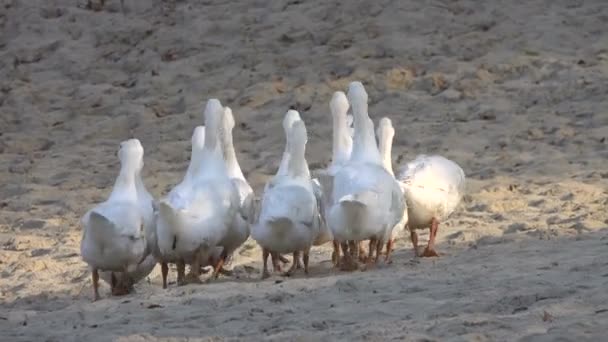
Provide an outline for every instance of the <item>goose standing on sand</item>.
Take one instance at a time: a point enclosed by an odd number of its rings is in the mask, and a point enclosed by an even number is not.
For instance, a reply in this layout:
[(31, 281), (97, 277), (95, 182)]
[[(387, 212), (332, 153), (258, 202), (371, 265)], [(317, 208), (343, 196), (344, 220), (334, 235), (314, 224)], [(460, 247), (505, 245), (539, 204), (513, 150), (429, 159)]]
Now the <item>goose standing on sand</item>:
[(235, 125), (235, 121), (232, 111), (229, 107), (225, 107), (224, 110), (222, 133), (221, 135), (223, 156), (226, 164), (227, 174), (238, 191), (239, 197), (239, 215), (235, 217), (234, 221), (227, 233), (219, 244), (223, 249), (218, 265), (215, 268), (214, 277), (218, 277), (220, 271), (224, 271), (223, 267), (225, 263), (230, 261), (235, 250), (245, 242), (249, 236), (250, 232), (250, 224), (252, 224), (254, 219), (254, 195), (253, 190), (245, 178), (236, 157), (236, 153), (234, 148), (232, 132)]
[[(231, 180), (227, 175), (226, 165), (222, 155), (220, 138), (224, 109), (218, 99), (210, 99), (205, 108), (205, 131), (204, 146), (200, 155), (200, 159), (191, 178), (190, 191), (185, 191), (179, 196), (168, 196), (160, 200), (158, 218), (160, 223), (157, 230), (159, 252), (164, 255), (175, 255), (180, 259), (177, 263), (178, 273), (178, 284), (193, 283), (200, 283), (201, 261), (208, 260), (222, 239), (226, 236), (240, 209), (238, 192)], [(191, 271), (186, 277), (185, 272), (185, 263), (191, 264)]]
[[(402, 219), (405, 203), (398, 183), (384, 168), (375, 138), (374, 125), (368, 115), (367, 103), (368, 98), (363, 85), (359, 82), (349, 83), (348, 98), (353, 109), (354, 123), (355, 130), (353, 148), (349, 161), (335, 175), (333, 183), (333, 194), (334, 202), (328, 214), (328, 223), (333, 232), (335, 239), (340, 242), (344, 258), (343, 269), (351, 270), (357, 267), (358, 242), (364, 240), (370, 240), (370, 251), (368, 260), (377, 262), (379, 255), (384, 244), (391, 236), (393, 227)], [(375, 249), (376, 255), (375, 260), (372, 256)]]
[[(291, 129), (294, 123), (301, 120), (300, 114), (294, 110), (288, 110), (283, 120), (282, 124), (285, 136), (285, 146), (279, 166), (279, 167), (274, 177), (268, 182), (265, 185), (263, 193), (270, 189), (286, 177), (288, 173), (288, 166), (290, 158), (290, 153)], [(284, 264), (290, 261), (283, 256), (277, 253), (271, 252), (271, 257), (273, 268), (276, 271), (280, 272), (282, 267), (279, 261)], [(316, 196), (321, 196), (318, 185), (313, 183), (313, 188)], [(259, 214), (261, 202), (261, 199), (256, 202), (258, 207), (255, 214), (257, 222)], [(299, 258), (298, 260), (293, 260), (297, 267), (301, 266)]]
[(131, 139), (121, 142), (118, 156), (121, 164), (121, 168), (109, 198), (87, 212), (82, 218), (83, 232), (81, 243), (81, 254), (84, 261), (88, 263), (92, 270), (92, 277), (95, 301), (100, 298), (98, 289), (99, 271), (105, 271), (110, 272), (109, 279), (113, 295), (121, 295), (129, 293), (133, 283), (148, 275), (152, 270), (156, 263), (154, 259), (148, 259), (150, 249), (146, 237), (150, 231), (154, 231), (153, 202), (152, 197), (147, 191), (141, 180), (141, 171), (144, 165), (143, 160), (144, 150), (138, 139)]
[[(347, 114), (349, 107), (348, 99), (342, 90), (334, 93), (330, 102), (330, 109), (333, 123), (332, 156), (331, 165), (326, 169), (315, 171), (315, 179), (321, 191), (320, 202), (321, 213), (325, 224), (327, 221), (327, 214), (333, 204), (332, 191), (333, 193), (333, 179), (337, 172), (347, 163), (350, 158), (353, 142), (352, 137), (353, 133), (350, 127), (354, 118)], [(337, 267), (340, 247), (337, 240), (333, 240), (333, 246), (332, 261)], [(331, 229), (326, 225), (331, 234)]]
[[(407, 204), (407, 225), (410, 231), (411, 238), (416, 256), (428, 257), (439, 256), (434, 247), (439, 223), (448, 218), (458, 205), (465, 191), (465, 174), (461, 167), (454, 162), (441, 156), (418, 155), (413, 161), (406, 164), (402, 169), (397, 178), (401, 184)], [(421, 255), (418, 250), (418, 238), (416, 229), (430, 228), (429, 243)]]
[(309, 168), (305, 158), (305, 147), (307, 140), (307, 133), (303, 120), (298, 120), (293, 123), (290, 134), (289, 153), (289, 161), (287, 165), (287, 174), (264, 192), (262, 200), (262, 206), (258, 223), (253, 226), (252, 236), (263, 249), (263, 269), (262, 278), (266, 278), (270, 275), (268, 271), (267, 260), (270, 253), (293, 253), (293, 263), (287, 274), (291, 274), (297, 267), (298, 254), (303, 253), (304, 271), (308, 275), (309, 252), (320, 227), (320, 217), (318, 213), (317, 201), (313, 191)]
[[(385, 117), (380, 120), (378, 129), (377, 130), (377, 136), (379, 144), (379, 149), (384, 168), (394, 177), (394, 174), (392, 166), (392, 147), (395, 131), (390, 118)], [(394, 226), (391, 238), (387, 241), (386, 252), (386, 260), (390, 260), (390, 255), (393, 249), (395, 239), (400, 229), (406, 225), (408, 219), (407, 210), (404, 210), (401, 220)]]
[[(167, 200), (176, 205), (190, 197), (193, 190), (194, 178), (197, 174), (200, 167), (205, 141), (205, 126), (196, 126), (191, 139), (191, 155), (188, 167), (182, 181), (172, 189), (166, 197)], [(153, 253), (161, 264), (161, 269), (163, 288), (167, 288), (168, 264), (171, 263), (181, 264), (183, 262), (177, 251), (172, 249), (161, 252), (158, 246), (158, 240), (156, 232), (154, 236), (150, 238), (154, 243)], [(216, 247), (212, 253), (211, 257), (205, 260), (200, 261), (203, 266), (213, 265), (218, 262), (222, 249), (221, 247)], [(167, 231), (169, 228), (165, 226), (169, 223), (164, 222), (164, 217), (160, 217), (158, 211), (154, 214), (157, 221), (157, 230)], [(184, 284), (184, 274), (178, 271), (178, 284)]]

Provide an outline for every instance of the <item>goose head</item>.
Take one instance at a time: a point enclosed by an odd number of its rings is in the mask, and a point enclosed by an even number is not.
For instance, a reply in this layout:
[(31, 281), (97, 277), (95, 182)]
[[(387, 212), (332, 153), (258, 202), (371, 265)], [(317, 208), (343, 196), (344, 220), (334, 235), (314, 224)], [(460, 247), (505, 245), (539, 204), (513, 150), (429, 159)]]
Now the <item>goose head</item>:
[(191, 140), (191, 154), (190, 163), (188, 168), (186, 177), (188, 178), (195, 174), (200, 166), (200, 164), (202, 157), (203, 151), (205, 144), (205, 126), (200, 126), (195, 127)]
[(298, 120), (293, 123), (290, 132), (290, 146), (289, 150), (290, 156), (288, 166), (289, 173), (293, 176), (309, 176), (309, 172), (305, 156), (305, 151), (307, 140), (308, 142), (307, 132), (304, 121)]
[(286, 140), (284, 152), (280, 163), (279, 168), (277, 171), (277, 175), (284, 175), (287, 173), (287, 169), (290, 157), (289, 149), (290, 143), (290, 132), (294, 122), (301, 121), (300, 115), (297, 111), (293, 110), (288, 110), (286, 113), (282, 124), (284, 129)]
[(345, 94), (341, 90), (334, 93), (330, 102), (330, 109), (333, 119), (333, 135), (332, 158), (332, 164), (337, 165), (342, 164), (348, 160), (350, 156), (352, 148), (352, 137), (349, 131), (349, 117), (347, 113), (349, 106), (348, 100)]
[(235, 120), (232, 111), (230, 107), (225, 107), (224, 110), (222, 126), (222, 145), (223, 157), (227, 167), (228, 175), (232, 178), (237, 178), (246, 181), (239, 164), (235, 151), (232, 133), (235, 126)]
[(348, 100), (352, 106), (353, 110), (355, 125), (357, 124), (357, 119), (363, 116), (368, 116), (368, 95), (362, 83), (358, 81), (354, 81), (349, 84), (348, 91)]
[(195, 126), (191, 140), (192, 148), (193, 151), (200, 151), (204, 148), (205, 142), (205, 125)]
[(233, 114), (231, 108), (226, 106), (223, 113), (222, 122), (221, 132), (222, 148), (224, 154), (224, 158), (226, 159), (226, 155), (229, 151), (227, 150), (233, 149), (232, 132), (235, 126), (235, 122)]
[(375, 138), (374, 125), (368, 114), (368, 96), (361, 82), (356, 81), (349, 83), (348, 95), (348, 99), (351, 104), (353, 110), (354, 124), (354, 135), (353, 150), (351, 154), (351, 160), (369, 162), (378, 164), (382, 163), (378, 149), (377, 143)]
[(287, 152), (289, 147), (290, 135), (290, 131), (293, 125), (296, 121), (301, 121), (301, 118), (299, 112), (295, 110), (288, 110), (286, 114), (285, 115), (283, 122), (283, 126), (286, 137), (287, 142), (285, 151)]
[(392, 123), (390, 119), (385, 117), (380, 120), (379, 125), (377, 129), (377, 134), (379, 145), (379, 150), (383, 161), (383, 165), (388, 172), (394, 175), (392, 167), (392, 160), (391, 156), (392, 144), (395, 133)]
[(223, 127), (226, 132), (231, 132), (235, 126), (235, 122), (234, 118), (233, 113), (230, 107), (227, 106), (224, 108)]
[(204, 111), (205, 125), (204, 149), (208, 151), (219, 152), (221, 147), (220, 148), (219, 140), (221, 136), (222, 128), (222, 121), (224, 113), (224, 108), (218, 99), (211, 99), (208, 100)]
[(120, 147), (118, 153), (118, 157), (120, 161), (122, 168), (125, 169), (131, 170), (134, 172), (139, 172), (143, 169), (144, 163), (143, 161), (144, 151), (143, 147), (138, 139), (129, 139), (120, 143)]

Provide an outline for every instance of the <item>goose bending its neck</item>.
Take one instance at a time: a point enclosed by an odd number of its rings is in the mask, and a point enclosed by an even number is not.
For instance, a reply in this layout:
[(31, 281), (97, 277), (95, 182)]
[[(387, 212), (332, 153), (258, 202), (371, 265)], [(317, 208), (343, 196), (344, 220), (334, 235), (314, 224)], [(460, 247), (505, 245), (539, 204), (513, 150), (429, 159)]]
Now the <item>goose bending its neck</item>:
[(356, 81), (349, 84), (348, 94), (348, 98), (353, 110), (354, 122), (354, 136), (353, 149), (351, 155), (350, 161), (356, 163), (373, 163), (381, 166), (382, 162), (375, 137), (373, 123), (369, 117), (368, 112), (368, 96), (361, 82)]
[(222, 147), (224, 159), (225, 160), (228, 173), (231, 177), (240, 179), (245, 181), (245, 178), (236, 157), (236, 153), (234, 148), (232, 131), (235, 125), (234, 117), (231, 108), (225, 106), (224, 113), (224, 126), (222, 132)]
[(392, 150), (392, 145), (395, 132), (390, 119), (385, 117), (380, 120), (379, 126), (377, 130), (378, 139), (379, 143), (379, 151), (382, 159), (382, 163), (384, 167), (390, 174), (394, 176), (392, 165), (392, 160), (391, 156)]

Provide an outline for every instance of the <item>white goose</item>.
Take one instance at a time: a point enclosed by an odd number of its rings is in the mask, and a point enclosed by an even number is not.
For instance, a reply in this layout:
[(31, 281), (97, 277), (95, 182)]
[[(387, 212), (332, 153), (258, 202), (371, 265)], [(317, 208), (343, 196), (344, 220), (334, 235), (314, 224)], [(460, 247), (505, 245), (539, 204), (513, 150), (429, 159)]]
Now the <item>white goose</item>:
[[(191, 140), (191, 155), (188, 167), (182, 181), (172, 189), (165, 198), (175, 206), (191, 197), (191, 193), (193, 190), (194, 182), (193, 177), (198, 174), (199, 169), (201, 166), (201, 160), (205, 143), (205, 126), (200, 126), (195, 127)], [(153, 253), (161, 264), (161, 269), (163, 288), (167, 288), (168, 266), (169, 263), (181, 263), (181, 257), (177, 254), (175, 250), (165, 250), (163, 254), (159, 249), (156, 230), (154, 236), (148, 238), (154, 244)], [(222, 247), (216, 247), (208, 259), (200, 261), (202, 266), (207, 266), (216, 264), (219, 260), (220, 255), (222, 251)], [(164, 217), (160, 217), (156, 210), (157, 230), (162, 230), (166, 232), (170, 229), (164, 219)], [(183, 275), (178, 271), (178, 283), (184, 283)]]
[(291, 129), (294, 123), (301, 120), (300, 114), (295, 110), (288, 110), (286, 114), (282, 124), (284, 129), (285, 135), (286, 140), (285, 147), (279, 167), (274, 177), (265, 186), (264, 191), (268, 190), (277, 183), (281, 181), (283, 177), (286, 177), (288, 173), (288, 166), (290, 158), (290, 143), (291, 139), (290, 135)]
[(384, 169), (374, 134), (374, 125), (367, 113), (367, 93), (360, 82), (352, 82), (349, 86), (348, 97), (353, 109), (355, 131), (353, 149), (349, 161), (335, 175), (333, 185), (333, 194), (334, 202), (328, 214), (328, 223), (334, 234), (334, 238), (340, 242), (345, 259), (344, 269), (351, 269), (356, 267), (356, 262), (353, 258), (359, 251), (348, 252), (349, 246), (348, 241), (354, 241), (350, 245), (350, 249), (357, 249), (357, 241), (370, 239), (370, 254), (368, 259), (372, 260), (373, 250), (376, 249), (376, 263), (384, 243), (391, 237), (393, 227), (401, 220), (405, 204), (399, 185), (395, 179)]
[[(333, 204), (332, 191), (333, 193), (333, 179), (336, 173), (347, 163), (350, 158), (353, 143), (352, 138), (353, 132), (351, 128), (353, 117), (347, 114), (349, 107), (348, 99), (342, 90), (334, 93), (330, 102), (330, 109), (333, 121), (332, 159), (329, 168), (322, 170), (317, 170), (313, 180), (316, 184), (316, 190), (322, 194), (318, 197), (321, 203), (320, 209), (324, 222), (327, 222), (327, 214)], [(332, 258), (334, 265), (338, 265), (338, 259), (340, 246), (337, 240), (334, 240)], [(333, 238), (333, 234), (327, 224), (324, 225)]]
[(81, 243), (81, 254), (84, 261), (88, 263), (92, 270), (93, 287), (95, 301), (100, 298), (98, 289), (99, 271), (108, 271), (104, 274), (104, 279), (109, 282), (112, 288), (112, 294), (119, 295), (129, 293), (133, 284), (149, 274), (157, 262), (148, 258), (150, 251), (146, 237), (150, 231), (154, 231), (153, 204), (152, 197), (147, 191), (141, 180), (141, 171), (143, 167), (143, 147), (137, 138), (121, 142), (118, 154), (121, 165), (121, 169), (109, 198), (87, 212), (82, 218), (83, 232)]
[[(290, 153), (291, 129), (294, 123), (302, 120), (300, 114), (295, 110), (288, 110), (285, 116), (282, 124), (283, 126), (286, 140), (285, 147), (279, 167), (274, 177), (265, 186), (264, 193), (286, 177), (288, 172), (288, 166), (290, 159)], [(331, 231), (324, 225), (315, 239), (314, 244), (316, 246), (323, 244), (332, 239)], [(312, 187), (319, 206), (321, 205), (321, 199), (323, 195), (322, 187), (318, 179), (312, 179)], [(271, 253), (273, 266), (279, 272), (282, 266), (277, 262), (287, 263), (288, 261), (285, 257), (277, 253)], [(297, 267), (302, 267), (299, 259), (293, 261)], [(319, 208), (319, 213), (320, 217), (323, 208)], [(260, 203), (258, 200), (258, 206)], [(257, 211), (259, 215), (259, 209)]]
[(293, 262), (288, 274), (294, 271), (297, 267), (300, 252), (303, 252), (304, 270), (308, 274), (309, 251), (320, 228), (320, 217), (318, 212), (317, 201), (313, 191), (309, 170), (305, 157), (305, 147), (307, 140), (307, 133), (303, 120), (297, 120), (293, 125), (290, 133), (289, 152), (289, 161), (287, 165), (287, 174), (264, 192), (259, 220), (253, 227), (252, 236), (263, 249), (263, 271), (262, 278), (269, 277), (267, 259), (270, 253), (293, 253)]
[[(377, 136), (379, 143), (379, 149), (383, 163), (384, 168), (392, 175), (394, 176), (392, 165), (392, 145), (395, 132), (394, 128), (390, 119), (384, 116), (380, 121), (377, 131)], [(407, 210), (404, 210), (401, 220), (397, 223), (393, 229), (392, 235), (387, 243), (386, 260), (388, 260), (393, 249), (394, 241), (400, 230), (408, 221)]]
[(231, 180), (238, 192), (239, 198), (239, 211), (240, 215), (235, 216), (235, 220), (219, 245), (224, 248), (219, 260), (219, 265), (216, 265), (214, 275), (217, 278), (225, 263), (231, 258), (234, 251), (246, 241), (250, 233), (250, 225), (254, 219), (254, 195), (253, 190), (245, 178), (236, 157), (233, 141), (232, 131), (235, 125), (235, 121), (233, 116), (232, 111), (229, 107), (225, 107), (222, 125), (222, 149), (227, 171), (227, 175)]
[[(206, 129), (203, 149), (200, 156), (199, 166), (191, 176), (190, 191), (185, 191), (179, 196), (168, 196), (160, 200), (158, 217), (159, 221), (157, 230), (159, 251), (163, 255), (173, 255), (177, 257), (178, 275), (178, 284), (193, 283), (200, 283), (201, 261), (208, 260), (215, 250), (219, 243), (227, 234), (240, 208), (238, 192), (227, 175), (226, 165), (222, 155), (219, 141), (224, 110), (220, 102), (216, 99), (212, 99), (207, 102), (205, 110), (205, 125)], [(191, 264), (191, 273), (185, 276), (185, 263)]]
[[(461, 167), (454, 162), (441, 156), (436, 155), (432, 156), (420, 155), (404, 166), (397, 177), (401, 184), (407, 204), (407, 222), (416, 256), (428, 257), (439, 256), (434, 247), (439, 223), (448, 218), (458, 205), (465, 191), (465, 174)], [(418, 239), (416, 229), (430, 228), (429, 243), (421, 255), (418, 251)]]

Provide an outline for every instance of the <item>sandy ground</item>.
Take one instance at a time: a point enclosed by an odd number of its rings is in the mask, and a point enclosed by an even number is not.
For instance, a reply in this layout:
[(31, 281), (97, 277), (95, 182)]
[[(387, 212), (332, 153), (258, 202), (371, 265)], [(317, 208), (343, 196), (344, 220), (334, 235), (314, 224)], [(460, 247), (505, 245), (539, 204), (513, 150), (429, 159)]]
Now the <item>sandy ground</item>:
[[(608, 3), (603, 0), (449, 1), (261, 1), (124, 1), (128, 12), (122, 15), (119, 0), (108, 0), (103, 11), (87, 10), (84, 0), (4, 0), (0, 4), (0, 341), (46, 341), (271, 340), (566, 341), (602, 340), (608, 328), (608, 38)], [(396, 166), (420, 153), (439, 153), (460, 163), (467, 175), (467, 194), (458, 210), (439, 230), (439, 250), (447, 255), (437, 259), (415, 259), (408, 239), (400, 238), (393, 264), (365, 272), (345, 273), (332, 270), (328, 246), (314, 250), (311, 275), (260, 281), (261, 253), (251, 240), (238, 253), (235, 264), (236, 279), (224, 278), (210, 285), (161, 288), (158, 269), (127, 297), (109, 298), (107, 285), (102, 289), (102, 300), (91, 304), (91, 277), (79, 255), (81, 214), (108, 195), (119, 167), (116, 153), (120, 140), (139, 137), (145, 149), (144, 183), (158, 197), (180, 181), (188, 162), (190, 137), (194, 126), (202, 123), (202, 103), (213, 96), (233, 108), (236, 118), (235, 142), (242, 168), (257, 191), (276, 170), (283, 147), (282, 116), (291, 105), (302, 113), (310, 134), (307, 155), (312, 169), (325, 166), (329, 160), (331, 123), (328, 104), (333, 90), (344, 90), (351, 80), (362, 80), (370, 95), (370, 114), (376, 123), (383, 116), (391, 117), (396, 128), (393, 158)]]

